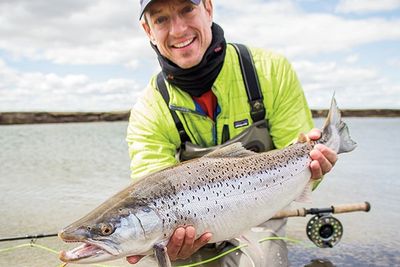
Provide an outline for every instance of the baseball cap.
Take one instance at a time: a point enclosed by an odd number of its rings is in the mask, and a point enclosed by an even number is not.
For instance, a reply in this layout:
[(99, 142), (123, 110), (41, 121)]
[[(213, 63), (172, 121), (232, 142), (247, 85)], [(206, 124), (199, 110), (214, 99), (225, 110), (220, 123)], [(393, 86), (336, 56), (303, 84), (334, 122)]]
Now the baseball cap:
[[(140, 0), (141, 9), (140, 11), (140, 15), (139, 19), (141, 19), (146, 8), (150, 3), (154, 1), (155, 0)], [(193, 4), (198, 5), (200, 4), (201, 0), (191, 0), (189, 1), (193, 3)]]

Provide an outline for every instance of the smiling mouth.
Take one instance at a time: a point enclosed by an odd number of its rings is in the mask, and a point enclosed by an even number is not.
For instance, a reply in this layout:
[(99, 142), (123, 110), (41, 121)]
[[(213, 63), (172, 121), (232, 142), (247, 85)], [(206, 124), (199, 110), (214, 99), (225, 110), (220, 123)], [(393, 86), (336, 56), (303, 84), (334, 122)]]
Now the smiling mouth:
[(111, 255), (111, 254), (102, 248), (96, 245), (90, 243), (86, 243), (86, 242), (81, 245), (71, 250), (67, 251), (61, 251), (59, 257), (61, 261), (66, 262), (73, 262), (81, 260), (81, 259), (92, 258), (98, 257), (98, 256), (107, 254)]
[(194, 42), (196, 38), (195, 37), (193, 38), (180, 43), (172, 45), (173, 48), (175, 48), (179, 49), (184, 48), (190, 45)]

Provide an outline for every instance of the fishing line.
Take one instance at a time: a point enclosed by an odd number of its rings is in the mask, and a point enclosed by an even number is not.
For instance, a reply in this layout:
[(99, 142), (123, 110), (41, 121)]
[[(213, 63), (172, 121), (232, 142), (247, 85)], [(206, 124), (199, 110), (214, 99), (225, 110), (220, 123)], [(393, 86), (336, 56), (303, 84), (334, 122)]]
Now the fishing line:
[(191, 264), (185, 265), (181, 265), (175, 267), (192, 267), (197, 266), (214, 261), (230, 253), (240, 249), (249, 245), (245, 244), (242, 244), (244, 245), (237, 246), (222, 253), (221, 253), (214, 257), (210, 258), (206, 260)]
[[(26, 243), (10, 247), (2, 249), (0, 249), (0, 253), (2, 253), (16, 250), (22, 248), (29, 247), (33, 247), (41, 249), (55, 254), (59, 254), (59, 252), (53, 249), (42, 245), (36, 244), (33, 242), (29, 242), (31, 243)], [(98, 264), (94, 264), (91, 266), (100, 267), (119, 267), (121, 266), (104, 265)], [(59, 267), (68, 266), (64, 263), (62, 263)]]
[[(193, 267), (197, 266), (217, 260), (228, 254), (248, 246), (247, 244), (244, 244), (239, 246), (233, 247), (233, 248), (206, 260), (191, 264), (175, 266), (176, 267)], [(267, 241), (280, 240), (292, 242), (298, 244), (303, 243), (303, 241), (285, 237), (273, 236), (275, 237), (267, 237), (259, 240), (258, 243), (261, 243)], [(307, 245), (303, 244), (304, 247), (308, 247), (311, 248), (315, 246)]]
[[(199, 262), (186, 265), (180, 265), (175, 267), (193, 267), (212, 262), (221, 258), (228, 254), (241, 249), (248, 246), (247, 244), (243, 244), (243, 245), (236, 246), (213, 257)], [(36, 244), (32, 242), (31, 243), (27, 243), (23, 244), (2, 249), (0, 249), (0, 253), (8, 252), (22, 248), (29, 247), (33, 247), (37, 248), (56, 254), (60, 253), (59, 252), (55, 250), (45, 246)], [(267, 237), (259, 240), (258, 242), (261, 243), (267, 241), (278, 240), (282, 240), (291, 242), (299, 244), (303, 242), (304, 241), (289, 238), (285, 237), (278, 237), (274, 236), (276, 237)], [(103, 265), (98, 264), (94, 264), (91, 266), (100, 267), (117, 267), (119, 266)], [(63, 263), (58, 267), (62, 267), (67, 266), (67, 265)]]

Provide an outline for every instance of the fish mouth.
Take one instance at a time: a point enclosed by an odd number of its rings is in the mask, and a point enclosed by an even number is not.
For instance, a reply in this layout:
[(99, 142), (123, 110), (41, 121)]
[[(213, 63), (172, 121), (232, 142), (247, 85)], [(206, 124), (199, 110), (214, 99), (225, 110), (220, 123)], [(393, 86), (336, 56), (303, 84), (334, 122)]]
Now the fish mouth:
[(84, 243), (79, 246), (73, 249), (66, 251), (61, 251), (59, 255), (59, 259), (64, 262), (79, 262), (77, 261), (92, 262), (99, 261), (115, 256), (115, 254), (109, 249), (94, 243), (87, 240), (81, 241), (74, 241), (64, 240), (65, 242), (70, 243), (77, 243), (79, 242)]

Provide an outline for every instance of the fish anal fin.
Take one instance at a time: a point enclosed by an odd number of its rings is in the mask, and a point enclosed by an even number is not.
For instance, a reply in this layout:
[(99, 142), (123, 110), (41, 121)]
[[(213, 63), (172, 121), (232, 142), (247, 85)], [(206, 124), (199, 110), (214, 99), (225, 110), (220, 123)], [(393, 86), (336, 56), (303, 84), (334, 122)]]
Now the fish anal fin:
[(240, 142), (236, 142), (231, 144), (217, 149), (203, 156), (206, 157), (213, 158), (234, 157), (245, 157), (255, 155), (256, 153), (245, 148), (243, 146)]
[(171, 262), (167, 253), (167, 249), (165, 245), (161, 244), (155, 244), (153, 247), (155, 256), (158, 266), (159, 267), (171, 267)]
[(295, 200), (295, 201), (300, 202), (307, 203), (311, 203), (311, 198), (312, 190), (314, 182), (311, 178), (305, 187), (303, 191)]

